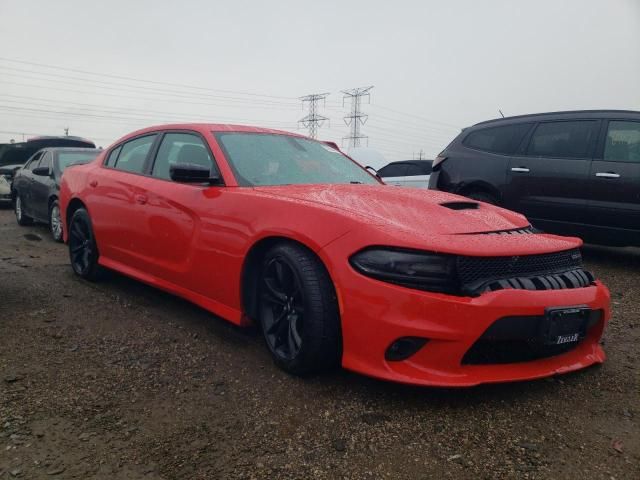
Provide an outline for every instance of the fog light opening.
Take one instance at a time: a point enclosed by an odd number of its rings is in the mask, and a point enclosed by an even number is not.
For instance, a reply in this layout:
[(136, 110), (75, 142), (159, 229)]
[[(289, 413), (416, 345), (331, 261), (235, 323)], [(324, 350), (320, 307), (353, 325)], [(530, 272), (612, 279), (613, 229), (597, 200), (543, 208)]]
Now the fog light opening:
[(390, 344), (385, 353), (385, 359), (388, 361), (400, 361), (405, 360), (413, 355), (423, 347), (427, 343), (428, 339), (419, 337), (401, 337)]

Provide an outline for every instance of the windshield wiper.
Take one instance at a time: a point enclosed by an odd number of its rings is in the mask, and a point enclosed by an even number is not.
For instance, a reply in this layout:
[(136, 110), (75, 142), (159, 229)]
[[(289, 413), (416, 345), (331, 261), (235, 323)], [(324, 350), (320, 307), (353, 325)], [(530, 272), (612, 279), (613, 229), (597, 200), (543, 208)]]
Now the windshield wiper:
[(353, 184), (363, 184), (363, 182), (359, 181), (351, 181), (348, 183)]

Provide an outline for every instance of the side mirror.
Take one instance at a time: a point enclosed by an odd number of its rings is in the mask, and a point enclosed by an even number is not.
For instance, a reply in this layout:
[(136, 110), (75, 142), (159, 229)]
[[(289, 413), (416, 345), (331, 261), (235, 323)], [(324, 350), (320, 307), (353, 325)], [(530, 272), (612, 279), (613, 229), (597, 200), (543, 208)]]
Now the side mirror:
[(35, 175), (42, 176), (48, 176), (50, 175), (50, 171), (49, 167), (37, 167), (31, 172)]
[(364, 168), (370, 172), (376, 177), (379, 179), (381, 179), (380, 175), (379, 175), (377, 170), (374, 168), (370, 166), (365, 166)]
[(199, 183), (220, 184), (220, 177), (216, 174), (212, 174), (209, 168), (200, 165), (183, 163), (170, 166), (170, 177), (174, 182), (191, 183)]

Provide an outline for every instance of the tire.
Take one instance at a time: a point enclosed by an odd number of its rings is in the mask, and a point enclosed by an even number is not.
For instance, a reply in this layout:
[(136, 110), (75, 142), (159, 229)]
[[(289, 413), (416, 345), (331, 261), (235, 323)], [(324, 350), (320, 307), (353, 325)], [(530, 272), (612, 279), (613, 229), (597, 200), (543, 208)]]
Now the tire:
[(265, 341), (276, 365), (290, 374), (301, 375), (327, 370), (338, 365), (342, 354), (339, 311), (335, 291), (329, 276), (319, 259), (311, 252), (302, 246), (292, 243), (282, 243), (274, 246), (265, 255), (261, 264), (258, 292), (258, 317)]
[(49, 227), (54, 241), (59, 242), (59, 243), (63, 241), (63, 230), (60, 211), (60, 208), (58, 200), (55, 200), (52, 204), (49, 209)]
[(101, 274), (101, 268), (98, 264), (99, 253), (97, 247), (90, 217), (87, 211), (83, 208), (79, 208), (74, 213), (69, 224), (69, 230), (68, 239), (70, 260), (73, 271), (80, 277), (90, 281), (94, 281), (98, 280)]
[(16, 217), (17, 223), (21, 226), (25, 226), (33, 224), (33, 219), (25, 214), (23, 209), (24, 203), (20, 195), (16, 195), (14, 206), (14, 212)]
[(498, 205), (498, 200), (491, 194), (480, 191), (472, 191), (468, 193), (465, 193), (464, 196), (474, 200), (494, 205)]

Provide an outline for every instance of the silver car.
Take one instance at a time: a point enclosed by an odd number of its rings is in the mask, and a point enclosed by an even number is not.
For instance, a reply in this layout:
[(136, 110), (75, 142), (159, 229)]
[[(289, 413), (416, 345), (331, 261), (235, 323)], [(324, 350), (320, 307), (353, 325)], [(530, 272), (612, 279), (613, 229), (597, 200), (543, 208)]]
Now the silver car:
[(376, 172), (382, 178), (385, 183), (389, 185), (419, 188), (428, 188), (430, 176), (432, 169), (433, 160), (409, 160), (405, 161), (399, 161), (390, 163)]

